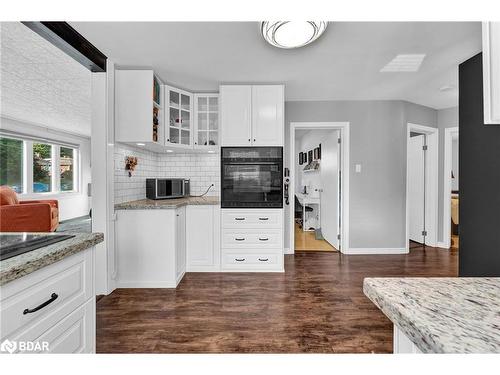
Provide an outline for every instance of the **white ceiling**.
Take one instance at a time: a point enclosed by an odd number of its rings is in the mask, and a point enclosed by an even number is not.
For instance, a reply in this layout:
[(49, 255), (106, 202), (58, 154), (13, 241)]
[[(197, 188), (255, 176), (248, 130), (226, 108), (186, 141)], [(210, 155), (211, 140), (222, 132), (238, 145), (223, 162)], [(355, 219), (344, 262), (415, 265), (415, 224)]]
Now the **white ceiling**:
[[(193, 91), (216, 91), (220, 83), (251, 83), (274, 82), (286, 84), (286, 100), (406, 100), (438, 109), (456, 106), (458, 102), (457, 81), (457, 68), (458, 64), (481, 51), (481, 23), (474, 22), (331, 22), (323, 36), (313, 44), (296, 50), (281, 50), (266, 44), (259, 34), (259, 22), (72, 22), (73, 26), (106, 55), (121, 67), (151, 67), (168, 83)], [(427, 54), (419, 71), (408, 73), (381, 73), (380, 69), (399, 54)], [(453, 86), (451, 90), (442, 92), (438, 89), (446, 85)]]
[(90, 73), (87, 69), (47, 41), (19, 22), (2, 22), (0, 27), (1, 41), (1, 115), (59, 130), (90, 136), (90, 96), (91, 88)]

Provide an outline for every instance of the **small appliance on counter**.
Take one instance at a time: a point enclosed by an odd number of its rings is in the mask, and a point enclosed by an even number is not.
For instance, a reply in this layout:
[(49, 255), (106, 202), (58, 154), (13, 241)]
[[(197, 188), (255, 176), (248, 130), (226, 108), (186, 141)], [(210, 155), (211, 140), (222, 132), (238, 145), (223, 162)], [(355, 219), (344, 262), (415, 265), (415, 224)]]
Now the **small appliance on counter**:
[(155, 200), (162, 199), (169, 199), (186, 197), (190, 195), (190, 179), (161, 178), (146, 178), (146, 198)]

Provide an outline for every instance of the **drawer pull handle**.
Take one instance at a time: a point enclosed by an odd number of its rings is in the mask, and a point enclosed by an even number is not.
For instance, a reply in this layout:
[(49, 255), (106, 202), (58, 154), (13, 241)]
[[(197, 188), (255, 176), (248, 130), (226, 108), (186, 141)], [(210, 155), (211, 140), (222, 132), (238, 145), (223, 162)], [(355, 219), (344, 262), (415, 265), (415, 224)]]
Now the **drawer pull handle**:
[(241, 221), (245, 220), (244, 216), (243, 218), (239, 217), (236, 217), (235, 220), (240, 221)]
[(26, 309), (23, 311), (23, 315), (25, 315), (29, 313), (33, 313), (45, 307), (56, 300), (58, 297), (59, 296), (55, 293), (52, 293), (51, 298), (38, 306), (32, 309)]
[(235, 258), (235, 261), (240, 262), (245, 261), (245, 258)]
[(267, 217), (259, 217), (259, 220), (264, 221), (266, 221), (270, 219)]
[(264, 261), (262, 262), (268, 261), (268, 258), (258, 258), (259, 261)]
[(259, 238), (259, 241), (267, 241), (270, 239), (268, 238)]
[(243, 241), (246, 239), (244, 238), (235, 238), (236, 241)]

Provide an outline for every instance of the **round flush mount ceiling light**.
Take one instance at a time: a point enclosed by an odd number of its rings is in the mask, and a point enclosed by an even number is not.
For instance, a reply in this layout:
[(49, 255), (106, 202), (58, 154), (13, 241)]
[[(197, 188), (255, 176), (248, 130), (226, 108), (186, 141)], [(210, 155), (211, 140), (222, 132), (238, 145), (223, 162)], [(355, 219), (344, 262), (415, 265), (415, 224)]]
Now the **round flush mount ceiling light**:
[(261, 33), (265, 40), (272, 45), (279, 48), (288, 49), (299, 48), (311, 43), (320, 37), (326, 29), (327, 25), (327, 21), (265, 21), (261, 23)]

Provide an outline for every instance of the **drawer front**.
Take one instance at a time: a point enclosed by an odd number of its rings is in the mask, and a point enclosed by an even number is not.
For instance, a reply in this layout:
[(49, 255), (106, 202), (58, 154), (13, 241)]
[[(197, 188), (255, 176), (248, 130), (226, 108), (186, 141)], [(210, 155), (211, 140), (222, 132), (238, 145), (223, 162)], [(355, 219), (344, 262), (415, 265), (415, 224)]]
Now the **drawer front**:
[(223, 248), (254, 248), (258, 249), (263, 248), (282, 248), (283, 237), (281, 229), (239, 229), (241, 230), (233, 229), (223, 229)]
[(38, 335), (39, 327), (31, 327), (14, 339), (18, 342), (21, 341), (30, 341), (36, 343), (39, 348), (43, 348), (38, 352), (61, 353), (95, 353), (95, 297), (84, 304), (46, 330), (40, 335)]
[(239, 210), (227, 209), (222, 211), (222, 222), (223, 228), (259, 228), (263, 227), (270, 228), (282, 228), (282, 209), (268, 210), (262, 210), (258, 209), (248, 210)]
[(1, 339), (14, 335), (19, 331), (43, 320), (48, 322), (46, 329), (77, 308), (93, 296), (92, 271), (92, 253), (90, 249), (84, 252), (76, 254), (5, 285), (1, 288), (2, 296), (0, 309), (1, 323)]
[(281, 263), (279, 258), (280, 256), (277, 252), (267, 253), (262, 253), (252, 254), (235, 252), (233, 253), (223, 253), (223, 265), (230, 268), (239, 267), (237, 268), (246, 267), (251, 267), (255, 268), (262, 267), (277, 267)]

